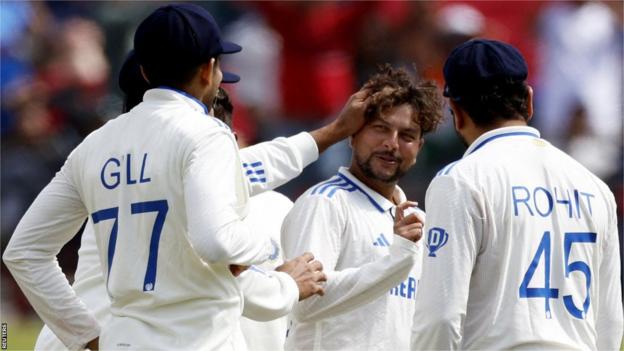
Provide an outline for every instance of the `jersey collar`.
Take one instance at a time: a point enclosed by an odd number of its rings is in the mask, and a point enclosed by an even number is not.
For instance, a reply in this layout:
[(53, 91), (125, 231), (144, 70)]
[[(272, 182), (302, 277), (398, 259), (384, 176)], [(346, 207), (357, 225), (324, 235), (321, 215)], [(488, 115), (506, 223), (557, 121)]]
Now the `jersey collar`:
[(206, 105), (199, 100), (193, 96), (184, 91), (170, 87), (166, 86), (160, 86), (160, 87), (153, 89), (147, 91), (144, 96), (144, 100), (149, 100), (153, 98), (159, 99), (176, 100), (181, 101), (185, 103), (194, 110), (204, 114), (209, 115), (209, 110)]
[[(387, 211), (395, 206), (392, 202), (380, 194), (373, 190), (367, 186), (362, 182), (355, 177), (346, 167), (340, 167), (338, 172), (338, 176), (355, 186), (357, 190), (365, 195), (369, 201), (379, 212), (383, 213)], [(401, 203), (406, 199), (404, 192), (397, 186), (398, 191)]]
[(478, 150), (487, 144), (497, 139), (503, 138), (514, 137), (525, 137), (540, 138), (540, 134), (538, 130), (534, 128), (526, 126), (517, 126), (513, 127), (505, 127), (492, 130), (485, 133), (478, 137), (468, 148), (462, 157), (466, 157), (471, 154)]

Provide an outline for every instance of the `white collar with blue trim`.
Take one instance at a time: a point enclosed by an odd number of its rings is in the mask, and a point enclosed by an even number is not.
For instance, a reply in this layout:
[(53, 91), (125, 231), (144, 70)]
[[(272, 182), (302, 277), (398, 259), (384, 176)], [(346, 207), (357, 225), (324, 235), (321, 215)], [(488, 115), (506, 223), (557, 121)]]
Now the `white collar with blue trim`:
[(540, 138), (540, 134), (538, 130), (534, 128), (527, 126), (516, 126), (512, 127), (508, 127), (498, 128), (487, 132), (478, 137), (468, 148), (462, 157), (464, 158), (476, 151), (488, 143), (496, 139), (508, 137), (513, 137), (522, 136), (527, 137)]
[(145, 101), (166, 99), (169, 100), (175, 100), (183, 102), (194, 110), (203, 114), (209, 115), (209, 111), (207, 107), (203, 103), (193, 96), (183, 91), (165, 86), (162, 86), (157, 88), (147, 90), (143, 97)]
[[(349, 181), (356, 186), (357, 190), (363, 193), (377, 210), (383, 213), (396, 206), (395, 204), (377, 192), (367, 186), (353, 175), (346, 167), (340, 167), (338, 172), (341, 177)], [(406, 196), (400, 187), (396, 186), (400, 198), (400, 202), (404, 202), (406, 200)]]

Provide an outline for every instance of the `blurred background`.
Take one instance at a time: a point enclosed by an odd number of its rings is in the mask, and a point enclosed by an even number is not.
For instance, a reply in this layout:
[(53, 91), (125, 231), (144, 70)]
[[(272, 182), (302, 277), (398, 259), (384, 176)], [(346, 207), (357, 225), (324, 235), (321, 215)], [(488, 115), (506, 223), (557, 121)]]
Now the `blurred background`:
[[(432, 79), (442, 86), (442, 65), (452, 47), (472, 37), (486, 37), (506, 41), (519, 48), (529, 63), (529, 83), (535, 88), (535, 114), (532, 122), (550, 142), (562, 148), (608, 183), (617, 198), (621, 242), (623, 210), (623, 68), (624, 12), (622, 1), (476, 1), (412, 2), (391, 1), (255, 2), (195, 2), (212, 12), (227, 39), (243, 45), (243, 53), (223, 56), (222, 66), (241, 75), (241, 83), (223, 85), (233, 97), (235, 129), (248, 144), (312, 129), (335, 117), (347, 99), (383, 62), (405, 67), (420, 79)], [(132, 45), (133, 33), (140, 21), (164, 2), (96, 1), (50, 1), (30, 2), (0, 1), (1, 162), (0, 228), (2, 252), (25, 209), (61, 166), (68, 154), (87, 134), (122, 112), (122, 96), (116, 81), (120, 66)], [(416, 166), (400, 183), (410, 198), (426, 209), (424, 197), (428, 183), (443, 166), (461, 157), (464, 149), (456, 137), (450, 116), (442, 127), (427, 137)], [(3, 322), (8, 322), (8, 349), (31, 349), (41, 324), (2, 263), (1, 306)], [(311, 185), (334, 174), (339, 166), (348, 164), (351, 152), (345, 142), (331, 148), (297, 180), (277, 189), (293, 200)], [(59, 253), (59, 261), (69, 280), (73, 281), (79, 235)]]

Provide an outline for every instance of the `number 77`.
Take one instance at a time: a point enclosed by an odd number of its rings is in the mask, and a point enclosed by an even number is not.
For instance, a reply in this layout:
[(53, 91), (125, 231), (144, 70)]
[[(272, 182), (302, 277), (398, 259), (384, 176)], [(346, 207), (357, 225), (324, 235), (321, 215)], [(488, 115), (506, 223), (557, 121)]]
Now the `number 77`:
[[(156, 217), (152, 231), (149, 248), (149, 253), (146, 272), (143, 284), (143, 291), (150, 291), (154, 290), (156, 276), (158, 252), (160, 237), (168, 210), (168, 204), (166, 200), (157, 200), (131, 204), (131, 214), (137, 214), (153, 212), (157, 212)], [(95, 225), (100, 221), (113, 219), (115, 220), (112, 228), (108, 246), (108, 274), (109, 276), (115, 251), (118, 228), (118, 207), (114, 207), (94, 212), (91, 216)]]

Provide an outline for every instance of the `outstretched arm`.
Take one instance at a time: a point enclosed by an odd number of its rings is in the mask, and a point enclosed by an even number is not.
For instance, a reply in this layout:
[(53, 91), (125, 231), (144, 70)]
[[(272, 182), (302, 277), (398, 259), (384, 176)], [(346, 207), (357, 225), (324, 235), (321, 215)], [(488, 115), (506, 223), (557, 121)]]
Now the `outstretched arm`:
[(287, 138), (281, 137), (241, 149), (240, 153), (244, 174), (250, 186), (250, 195), (255, 195), (265, 191), (274, 189), (297, 177), (303, 170), (307, 166), (318, 159), (319, 155), (330, 146), (352, 135), (361, 128), (364, 122), (364, 110), (366, 105), (367, 91), (361, 90), (351, 96), (336, 119), (325, 126), (310, 132), (303, 132)]

